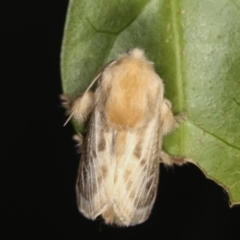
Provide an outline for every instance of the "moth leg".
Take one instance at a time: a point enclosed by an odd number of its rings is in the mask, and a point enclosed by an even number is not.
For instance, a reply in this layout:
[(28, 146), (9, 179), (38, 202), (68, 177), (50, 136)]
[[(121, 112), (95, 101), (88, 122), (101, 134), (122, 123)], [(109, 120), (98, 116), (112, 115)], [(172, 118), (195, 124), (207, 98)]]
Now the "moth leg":
[(176, 124), (176, 126), (180, 123), (186, 120), (186, 115), (183, 113), (181, 113), (175, 116), (174, 117)]
[(90, 115), (94, 108), (94, 93), (91, 91), (87, 91), (82, 95), (78, 97), (72, 101), (70, 99), (67, 95), (61, 95), (60, 98), (62, 101), (62, 105), (66, 110), (67, 114), (71, 117), (80, 125), (84, 122), (86, 118)]
[(163, 151), (162, 150), (160, 154), (161, 162), (163, 162), (165, 165), (170, 166), (174, 164), (181, 165), (187, 162), (187, 159), (184, 157), (180, 157), (170, 156), (166, 153)]
[(62, 94), (58, 97), (60, 98), (62, 107), (66, 110), (66, 114), (69, 115), (70, 113), (71, 106), (71, 102), (70, 98), (66, 95), (64, 94)]
[(163, 103), (161, 110), (161, 114), (162, 130), (163, 135), (165, 135), (172, 131), (173, 130), (179, 126), (177, 125), (186, 119), (186, 116), (183, 114), (182, 113), (175, 116), (173, 114), (171, 108), (171, 103), (169, 100), (165, 99), (164, 98)]
[[(179, 114), (175, 116), (173, 114), (171, 108), (171, 103), (169, 100), (165, 99), (164, 98), (162, 109), (162, 127), (163, 135), (165, 135), (174, 129), (177, 128), (179, 123), (186, 119), (185, 115), (183, 114)], [(181, 165), (187, 162), (187, 159), (183, 157), (181, 157), (169, 156), (168, 154), (163, 151), (161, 151), (160, 156), (162, 162), (166, 165), (170, 166), (174, 164), (176, 164)]]
[(160, 118), (162, 134), (163, 136), (167, 134), (173, 130), (173, 129), (177, 127), (177, 123), (172, 112), (171, 107), (171, 102), (169, 100), (165, 99), (163, 99), (163, 103), (161, 107), (161, 111)]
[(73, 140), (77, 143), (76, 145), (78, 149), (78, 152), (81, 152), (81, 147), (83, 143), (84, 139), (83, 135), (80, 133), (78, 133), (73, 136)]

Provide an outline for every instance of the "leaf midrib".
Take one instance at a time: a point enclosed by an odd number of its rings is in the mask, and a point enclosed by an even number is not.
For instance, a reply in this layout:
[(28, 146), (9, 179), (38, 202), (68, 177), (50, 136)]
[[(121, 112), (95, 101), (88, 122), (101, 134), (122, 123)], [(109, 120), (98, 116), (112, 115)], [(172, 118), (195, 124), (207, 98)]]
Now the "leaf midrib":
[[(179, 20), (179, 16), (178, 12), (179, 10), (178, 1), (172, 0), (170, 0), (171, 18), (173, 29), (173, 40), (175, 52), (176, 70), (176, 83), (178, 91), (177, 102), (178, 100), (178, 111), (183, 111), (183, 87), (182, 89), (183, 83), (183, 78), (181, 68), (182, 70), (182, 60), (181, 55), (182, 49), (181, 51), (180, 37)], [(181, 140), (184, 139), (184, 129), (182, 128), (178, 130), (180, 131), (179, 143), (180, 151), (183, 152), (184, 150), (184, 141)]]

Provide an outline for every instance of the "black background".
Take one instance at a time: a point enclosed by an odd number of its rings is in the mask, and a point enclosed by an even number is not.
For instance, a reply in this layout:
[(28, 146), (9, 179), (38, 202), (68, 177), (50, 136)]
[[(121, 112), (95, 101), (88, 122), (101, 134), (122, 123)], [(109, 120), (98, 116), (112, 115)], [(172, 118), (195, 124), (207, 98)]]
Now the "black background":
[(168, 169), (161, 167), (159, 190), (157, 200), (149, 220), (143, 224), (133, 227), (126, 228), (108, 227), (99, 219), (94, 222), (86, 219), (78, 212), (75, 197), (75, 181), (79, 158), (72, 140), (73, 130), (70, 123), (66, 127), (62, 126), (66, 118), (58, 97), (61, 92), (60, 71), (60, 49), (68, 0), (39, 1), (9, 1), (9, 5), (2, 8), (5, 18), (1, 21), (2, 27), (2, 59), (4, 63), (2, 67), (1, 91), (2, 101), (2, 136), (4, 156), (1, 160), (2, 181), (1, 206), (1, 214), (5, 223), (0, 225), (2, 234), (6, 231), (7, 236), (16, 236), (45, 237), (71, 239), (88, 239), (92, 236), (103, 238), (123, 239), (125, 237), (141, 239), (240, 239), (240, 207), (228, 208), (229, 199), (225, 191), (213, 182), (206, 179), (201, 171), (191, 164), (185, 166)]

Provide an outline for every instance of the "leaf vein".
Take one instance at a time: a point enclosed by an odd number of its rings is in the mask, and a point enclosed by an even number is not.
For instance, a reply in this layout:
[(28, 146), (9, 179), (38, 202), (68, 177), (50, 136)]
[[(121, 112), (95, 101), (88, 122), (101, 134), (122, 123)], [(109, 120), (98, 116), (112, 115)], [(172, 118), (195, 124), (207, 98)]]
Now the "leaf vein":
[(151, 0), (147, 1), (146, 0), (145, 6), (144, 4), (141, 10), (140, 10), (138, 14), (135, 15), (135, 17), (119, 30), (115, 32), (114, 31), (110, 32), (112, 31), (105, 31), (97, 29), (91, 22), (87, 17), (87, 20), (89, 23), (93, 28), (96, 32), (110, 34), (117, 35), (119, 34), (134, 22), (138, 17), (144, 10), (150, 1)]
[(240, 7), (234, 0), (230, 0), (231, 3), (239, 10), (240, 10)]
[(189, 121), (189, 123), (190, 123), (197, 128), (212, 136), (222, 142), (230, 147), (234, 148), (235, 149), (240, 150), (240, 147), (234, 146), (236, 145), (231, 144), (225, 140), (213, 133), (197, 125), (192, 122)]

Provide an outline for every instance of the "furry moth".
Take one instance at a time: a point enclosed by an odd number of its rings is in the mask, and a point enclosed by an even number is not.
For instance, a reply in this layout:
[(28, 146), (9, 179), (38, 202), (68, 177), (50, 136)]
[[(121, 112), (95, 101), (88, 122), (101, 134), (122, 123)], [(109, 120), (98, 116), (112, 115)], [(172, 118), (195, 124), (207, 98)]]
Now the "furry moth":
[[(171, 108), (171, 103), (164, 96), (164, 84), (154, 70), (153, 65), (146, 57), (143, 50), (136, 48), (120, 56), (115, 60), (108, 63), (94, 79), (88, 88), (82, 95), (71, 102), (66, 95), (62, 95), (63, 104), (72, 118), (80, 125), (89, 117), (89, 123), (85, 139), (80, 133), (74, 137), (81, 149), (81, 156), (76, 184), (77, 202), (79, 210), (85, 217), (94, 220), (97, 216), (101, 215), (106, 224), (113, 224), (121, 226), (127, 226), (139, 224), (147, 220), (153, 207), (156, 197), (158, 185), (160, 161), (168, 165), (175, 163), (180, 164), (185, 162), (184, 158), (172, 158), (161, 150), (163, 136), (176, 127), (179, 117), (174, 117)], [(98, 81), (98, 86), (94, 93), (90, 89), (95, 81)]]

